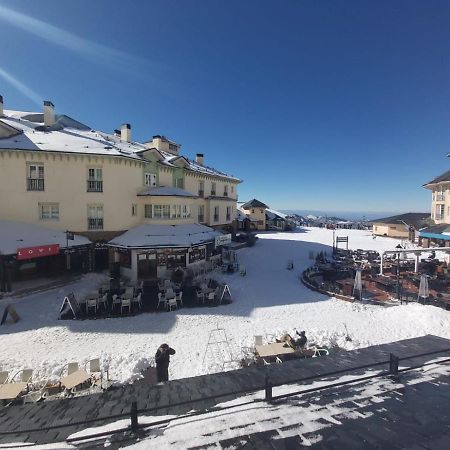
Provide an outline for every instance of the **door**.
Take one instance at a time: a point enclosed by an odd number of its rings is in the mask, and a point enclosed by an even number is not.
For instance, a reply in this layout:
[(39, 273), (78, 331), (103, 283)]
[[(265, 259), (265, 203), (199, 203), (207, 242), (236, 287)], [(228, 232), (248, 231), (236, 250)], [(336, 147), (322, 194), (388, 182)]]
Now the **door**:
[(137, 255), (138, 259), (138, 278), (143, 280), (148, 279), (157, 279), (157, 262), (155, 253), (145, 253)]

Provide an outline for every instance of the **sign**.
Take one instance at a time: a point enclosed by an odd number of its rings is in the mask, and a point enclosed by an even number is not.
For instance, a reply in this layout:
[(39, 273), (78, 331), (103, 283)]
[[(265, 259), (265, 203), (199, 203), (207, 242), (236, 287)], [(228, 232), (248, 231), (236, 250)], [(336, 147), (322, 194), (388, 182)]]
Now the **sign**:
[(75, 239), (74, 234), (73, 232), (66, 231), (66, 239), (69, 240), (73, 240)]
[(216, 237), (215, 240), (215, 247), (231, 244), (231, 234), (224, 234), (226, 235), (221, 235)]
[(61, 306), (59, 318), (63, 318), (61, 317), (69, 310), (72, 314), (74, 319), (78, 319), (80, 316), (81, 312), (80, 307), (73, 293), (71, 293), (65, 297)]
[(17, 254), (16, 256), (17, 260), (22, 260), (31, 259), (59, 254), (60, 249), (59, 244), (52, 244), (48, 245), (33, 247), (21, 248), (17, 249)]
[(5, 307), (5, 308), (0, 324), (1, 325), (2, 325), (6, 322), (8, 314), (9, 314), (14, 323), (18, 322), (20, 319), (20, 317), (13, 306), (9, 304)]

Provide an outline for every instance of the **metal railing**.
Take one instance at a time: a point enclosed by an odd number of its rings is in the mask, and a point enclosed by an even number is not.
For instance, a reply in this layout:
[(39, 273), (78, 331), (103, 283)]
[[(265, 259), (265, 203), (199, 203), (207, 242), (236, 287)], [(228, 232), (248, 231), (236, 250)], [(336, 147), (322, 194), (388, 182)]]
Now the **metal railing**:
[(228, 191), (224, 191), (223, 195), (224, 197), (228, 197)]
[(28, 178), (27, 181), (27, 190), (30, 191), (44, 191), (44, 179), (42, 178)]
[(215, 191), (211, 190), (211, 196), (216, 196), (216, 191), (214, 190)]
[(444, 214), (435, 214), (435, 220), (443, 220), (444, 218)]
[[(438, 361), (433, 360), (399, 369), (398, 365), (400, 361), (412, 360), (418, 358), (450, 352), (450, 348), (439, 350), (417, 354), (405, 357), (398, 357), (391, 353), (387, 360), (337, 370), (298, 378), (278, 383), (272, 383), (269, 376), (265, 377), (264, 384), (254, 388), (239, 389), (227, 392), (179, 402), (171, 404), (160, 405), (149, 408), (137, 409), (137, 401), (132, 401), (129, 412), (65, 423), (22, 430), (18, 429), (5, 431), (0, 431), (0, 436), (15, 435), (20, 435), (91, 424), (108, 420), (130, 418), (130, 426), (73, 438), (67, 438), (65, 442), (75, 442), (81, 440), (99, 438), (126, 431), (134, 431), (170, 423), (175, 417), (171, 417), (148, 423), (139, 423), (138, 414), (149, 413), (184, 406), (191, 406), (196, 403), (228, 397), (255, 393), (264, 390), (264, 398), (257, 398), (227, 406), (213, 407), (214, 412), (227, 410), (247, 405), (264, 402), (273, 402), (291, 397), (355, 383), (387, 376), (398, 377), (400, 373), (418, 369), (429, 365), (446, 363), (450, 362), (450, 357)], [(388, 365), (389, 369), (350, 379), (322, 385), (299, 391), (294, 391), (275, 396), (273, 394), (273, 388), (305, 382), (309, 382), (315, 379), (323, 380), (324, 377), (332, 377), (359, 370), (382, 366)], [(207, 410), (200, 410), (175, 416), (177, 420), (211, 413), (212, 409)]]
[(103, 218), (88, 218), (88, 229), (91, 230), (102, 230), (103, 228)]
[(436, 201), (445, 201), (445, 194), (443, 193), (437, 193), (436, 196)]
[(87, 192), (103, 192), (103, 181), (101, 180), (87, 180)]

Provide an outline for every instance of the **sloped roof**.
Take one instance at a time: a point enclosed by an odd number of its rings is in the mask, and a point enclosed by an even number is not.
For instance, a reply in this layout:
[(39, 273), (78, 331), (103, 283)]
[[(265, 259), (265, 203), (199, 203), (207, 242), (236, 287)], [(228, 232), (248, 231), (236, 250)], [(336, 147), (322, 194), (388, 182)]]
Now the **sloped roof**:
[(266, 209), (266, 217), (270, 220), (272, 220), (278, 217), (280, 219), (287, 220), (287, 215), (278, 211), (270, 209)]
[(197, 224), (163, 225), (155, 225), (145, 224), (130, 229), (123, 234), (111, 240), (109, 244), (113, 246), (128, 248), (144, 248), (173, 247), (186, 248), (191, 246), (213, 241), (218, 236), (223, 234), (205, 225)]
[(241, 208), (245, 209), (256, 208), (263, 208), (267, 209), (268, 207), (267, 205), (263, 203), (256, 199), (253, 199), (241, 205)]
[(440, 224), (436, 225), (433, 225), (428, 227), (421, 230), (421, 232), (435, 234), (450, 234), (450, 224)]
[[(33, 247), (45, 245), (58, 244), (61, 248), (65, 248), (67, 244), (66, 233), (60, 231), (48, 229), (38, 225), (14, 221), (0, 221), (0, 254), (10, 255), (16, 254), (18, 248)], [(68, 240), (69, 247), (79, 246), (83, 245), (90, 244), (90, 240), (82, 236), (74, 235), (74, 240)]]
[(423, 185), (424, 186), (431, 185), (429, 184), (434, 184), (442, 182), (450, 182), (450, 170), (449, 170), (437, 177), (431, 181)]
[(136, 195), (141, 196), (168, 196), (189, 197), (197, 197), (191, 193), (180, 188), (172, 187), (148, 187), (143, 190)]
[(406, 213), (400, 215), (392, 216), (371, 221), (371, 223), (377, 224), (375, 223), (391, 224), (395, 225), (396, 224), (405, 225), (405, 223), (409, 226), (413, 227), (417, 230), (426, 226), (429, 222), (431, 218), (430, 213)]

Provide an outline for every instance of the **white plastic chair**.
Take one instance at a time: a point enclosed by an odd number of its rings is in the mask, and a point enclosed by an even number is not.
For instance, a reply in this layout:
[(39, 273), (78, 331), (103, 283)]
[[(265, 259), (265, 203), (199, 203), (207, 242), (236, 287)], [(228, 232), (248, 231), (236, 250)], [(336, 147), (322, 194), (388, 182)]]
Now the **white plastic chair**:
[(32, 379), (33, 371), (33, 369), (22, 369), (15, 374), (11, 380), (11, 382), (14, 382), (18, 374), (19, 375), (20, 373), (20, 381), (26, 383), (31, 383)]
[(89, 298), (87, 301), (87, 313), (89, 313), (90, 309), (94, 308), (94, 314), (98, 313), (97, 312), (97, 307), (98, 303), (96, 298)]
[(9, 372), (7, 371), (4, 371), (0, 372), (0, 384), (3, 384), (7, 382), (9, 376)]
[(132, 312), (131, 311), (131, 300), (127, 298), (128, 299), (123, 298), (122, 300), (121, 298), (121, 314), (123, 314), (123, 310), (126, 308), (128, 308), (128, 313)]
[(93, 385), (98, 381), (100, 381), (100, 388), (102, 383), (103, 375), (100, 364), (100, 358), (96, 358), (91, 360), (85, 365), (89, 364), (89, 374), (91, 375), (92, 381), (92, 385)]
[(181, 306), (183, 306), (182, 295), (183, 297), (183, 292), (181, 291), (175, 294), (175, 299), (177, 302), (177, 303), (179, 302)]
[(67, 372), (68, 376), (69, 375), (79, 370), (79, 367), (78, 362), (71, 362), (66, 366), (68, 367)]
[(140, 292), (137, 296), (132, 299), (132, 303), (135, 304), (135, 302), (138, 306), (139, 311), (142, 307), (142, 295)]
[(105, 311), (107, 310), (108, 300), (108, 294), (105, 293), (103, 296), (98, 299), (98, 307), (99, 309), (102, 305)]
[(162, 303), (165, 308), (166, 306), (166, 299), (164, 298), (162, 293), (160, 291), (158, 294), (158, 300), (157, 309), (159, 308)]
[(202, 300), (201, 301), (203, 304), (205, 300), (204, 293), (198, 290), (196, 290), (196, 296), (198, 301)]
[(168, 301), (168, 310), (171, 311), (173, 309), (177, 309), (178, 305), (176, 299), (174, 298), (169, 298)]
[(113, 295), (113, 301), (112, 308), (113, 310), (115, 306), (121, 306), (121, 298), (116, 294)]

